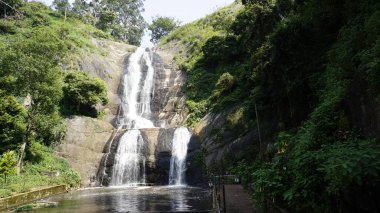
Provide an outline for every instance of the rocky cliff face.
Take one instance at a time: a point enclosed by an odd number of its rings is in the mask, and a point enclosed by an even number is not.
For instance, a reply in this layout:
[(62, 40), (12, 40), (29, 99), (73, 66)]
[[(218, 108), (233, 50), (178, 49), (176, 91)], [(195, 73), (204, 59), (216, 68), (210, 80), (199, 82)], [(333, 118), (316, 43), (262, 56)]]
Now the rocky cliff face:
[[(240, 159), (246, 154), (253, 151), (256, 152), (260, 149), (260, 144), (259, 129), (263, 145), (268, 140), (269, 136), (275, 132), (278, 127), (278, 121), (267, 119), (262, 119), (260, 122), (260, 128), (258, 128), (257, 124), (251, 125), (252, 127), (242, 134), (238, 134), (236, 130), (230, 129), (229, 125), (228, 116), (235, 113), (240, 107), (233, 107), (218, 113), (210, 113), (201, 120), (194, 129), (194, 133), (198, 136), (201, 142), (201, 146), (205, 153), (205, 163), (208, 169), (215, 172), (224, 172), (222, 171), (218, 171), (222, 166), (223, 162), (228, 158), (236, 159)], [(250, 146), (252, 150), (246, 149)]]
[[(128, 56), (133, 53), (136, 47), (120, 43), (103, 40), (92, 40), (98, 51), (84, 52), (83, 55), (72, 60), (72, 64), (65, 65), (67, 69), (77, 68), (94, 76), (99, 77), (105, 81), (108, 91), (109, 103), (103, 107), (99, 107), (99, 110), (104, 110), (105, 114), (104, 118), (98, 119), (77, 116), (66, 120), (68, 128), (62, 144), (57, 147), (56, 151), (68, 160), (74, 169), (80, 172), (82, 179), (82, 186), (108, 185), (117, 148), (120, 137), (124, 134), (125, 130), (115, 130), (115, 118), (118, 113), (120, 102), (121, 86), (120, 81), (128, 65)], [(143, 150), (147, 160), (147, 182), (162, 184), (167, 184), (174, 128), (183, 125), (187, 115), (184, 95), (181, 91), (186, 79), (184, 73), (172, 66), (171, 61), (173, 57), (170, 52), (160, 51), (151, 53), (153, 65), (155, 69), (154, 82), (154, 91), (151, 104), (152, 118), (158, 128), (145, 129), (141, 130), (146, 145)], [(199, 150), (193, 147), (199, 147), (195, 137), (191, 143), (189, 152), (188, 173), (197, 177), (196, 166), (192, 166), (191, 162)]]
[(177, 127), (183, 125), (187, 115), (187, 110), (185, 106), (185, 97), (181, 90), (186, 80), (185, 73), (181, 71), (176, 69), (172, 66), (166, 61), (157, 53), (153, 53), (153, 64), (156, 71), (155, 76), (155, 87), (152, 101), (151, 105), (152, 113), (156, 118), (154, 119), (159, 120), (164, 122), (156, 125), (156, 126), (167, 127)]
[[(139, 129), (144, 140), (143, 155), (146, 160), (146, 182), (163, 185), (168, 184), (169, 171), (170, 167), (170, 162), (173, 144), (172, 143), (175, 128), (184, 124), (187, 114), (187, 110), (185, 106), (185, 97), (181, 90), (184, 84), (186, 79), (183, 72), (172, 67), (167, 53), (159, 52), (151, 52), (152, 60), (155, 71), (154, 80), (154, 89), (151, 104), (152, 117), (150, 119), (154, 121), (156, 128)], [(119, 140), (126, 130), (123, 130), (115, 135), (113, 140), (111, 140), (104, 150), (104, 156), (101, 162), (97, 178), (98, 184), (106, 186), (110, 184), (116, 154), (119, 144)], [(192, 163), (200, 151), (200, 144), (196, 137), (193, 137), (189, 145), (187, 163), (188, 168), (187, 173), (188, 178), (187, 183), (194, 184), (201, 182), (202, 178), (201, 169), (198, 165)], [(147, 71), (147, 67), (144, 68), (143, 73)], [(122, 88), (119, 89), (121, 95)], [(162, 53), (165, 57), (161, 57)]]
[(109, 103), (103, 107), (99, 107), (99, 110), (104, 110), (105, 114), (104, 119), (96, 119), (92, 118), (75, 116), (75, 117), (66, 119), (67, 131), (64, 139), (60, 145), (56, 148), (57, 153), (67, 159), (73, 168), (79, 172), (82, 178), (81, 184), (85, 187), (95, 185), (95, 178), (99, 167), (99, 163), (103, 155), (103, 150), (105, 145), (112, 135), (113, 129), (111, 122), (115, 116), (120, 102), (118, 95), (118, 87), (123, 70), (125, 58), (133, 52), (136, 47), (130, 45), (104, 40), (95, 40), (94, 38), (93, 43), (96, 47), (96, 51), (86, 52), (71, 60), (71, 64), (65, 64), (66, 69), (79, 69), (93, 76), (99, 77), (106, 82), (108, 93)]
[(80, 173), (82, 186), (91, 186), (95, 184), (96, 171), (98, 171), (99, 163), (103, 156), (103, 149), (105, 144), (108, 140), (113, 131), (113, 127), (109, 122), (86, 117), (77, 117), (66, 119), (67, 129), (66, 135), (63, 142), (56, 148), (56, 152), (61, 156), (67, 159), (73, 168)]
[[(148, 128), (146, 129), (140, 129), (140, 131), (145, 143), (142, 152), (146, 160), (146, 182), (161, 185), (167, 185), (169, 182), (169, 177), (170, 163), (173, 143), (172, 145), (175, 128)], [(99, 171), (97, 175), (97, 185), (108, 186), (110, 183), (116, 154), (120, 139), (125, 132), (125, 129), (113, 134), (111, 141), (110, 139), (104, 149), (105, 154), (104, 154), (100, 163)], [(186, 165), (187, 165), (186, 178), (187, 184), (194, 185), (201, 183), (203, 179), (201, 167), (194, 162), (194, 160), (200, 152), (200, 144), (197, 137), (193, 135), (188, 146), (188, 155)]]
[[(145, 145), (142, 149), (143, 155), (146, 160), (146, 181), (149, 183), (163, 184), (167, 184), (168, 173), (166, 172), (169, 170), (171, 153), (172, 149), (172, 140), (174, 132), (173, 128), (166, 129), (162, 128), (148, 128), (146, 129), (141, 129), (140, 131), (145, 143), (143, 144)], [(97, 176), (98, 178), (98, 184), (104, 186), (108, 186), (110, 183), (116, 154), (120, 139), (125, 132), (125, 130), (122, 130), (114, 135), (114, 139), (109, 141), (104, 150), (105, 153), (100, 163), (99, 171)]]

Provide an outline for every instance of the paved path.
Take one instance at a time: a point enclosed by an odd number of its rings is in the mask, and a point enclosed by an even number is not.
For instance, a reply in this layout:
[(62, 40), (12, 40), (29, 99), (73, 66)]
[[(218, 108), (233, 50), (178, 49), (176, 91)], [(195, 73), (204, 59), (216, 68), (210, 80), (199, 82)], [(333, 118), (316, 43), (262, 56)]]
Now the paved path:
[(241, 185), (225, 185), (226, 206), (226, 213), (258, 213), (252, 201), (249, 197), (248, 193), (246, 193)]

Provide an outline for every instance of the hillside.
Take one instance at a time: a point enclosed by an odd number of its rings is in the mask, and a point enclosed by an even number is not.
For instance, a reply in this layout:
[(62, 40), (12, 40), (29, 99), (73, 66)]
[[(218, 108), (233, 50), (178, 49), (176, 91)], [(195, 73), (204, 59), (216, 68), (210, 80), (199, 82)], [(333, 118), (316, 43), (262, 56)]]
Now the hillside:
[(204, 160), (208, 173), (218, 174), (228, 172), (240, 175), (256, 201), (263, 211), (314, 212), (380, 212), (379, 200), (380, 149), (379, 145), (380, 125), (379, 97), (380, 81), (379, 55), (380, 51), (380, 4), (376, 1), (318, 1), (314, 0), (298, 1), (279, 0), (275, 1), (245, 1), (243, 6), (232, 5), (202, 19), (179, 28), (160, 41), (158, 51), (172, 49), (173, 63), (187, 72), (187, 82), (184, 89), (189, 109), (188, 125), (193, 126), (202, 143)]
[[(106, 32), (98, 29), (73, 15), (66, 17), (58, 11), (54, 11), (41, 3), (32, 2), (28, 3), (16, 4), (16, 10), (10, 10), (0, 16), (0, 128), (0, 145), (2, 186), (0, 190), (0, 197), (5, 197), (15, 193), (24, 192), (50, 185), (65, 184), (70, 187), (76, 187), (80, 185), (80, 176), (87, 174), (80, 169), (83, 165), (71, 168), (78, 160), (78, 156), (88, 157), (96, 143), (100, 143), (100, 154), (112, 130), (111, 122), (118, 107), (117, 91), (125, 55), (133, 51), (136, 47), (116, 42), (114, 38)], [(66, 145), (66, 141), (73, 135), (73, 127), (76, 132), (76, 142), (80, 144), (82, 151), (88, 149), (88, 155), (75, 155), (75, 145)], [(96, 138), (86, 142), (79, 132), (85, 128)], [(107, 135), (102, 137), (96, 134), (97, 130), (101, 134), (108, 129)], [(16, 163), (20, 175), (16, 176)], [(79, 122), (79, 125), (73, 126), (72, 122)], [(99, 158), (94, 164), (98, 165)]]

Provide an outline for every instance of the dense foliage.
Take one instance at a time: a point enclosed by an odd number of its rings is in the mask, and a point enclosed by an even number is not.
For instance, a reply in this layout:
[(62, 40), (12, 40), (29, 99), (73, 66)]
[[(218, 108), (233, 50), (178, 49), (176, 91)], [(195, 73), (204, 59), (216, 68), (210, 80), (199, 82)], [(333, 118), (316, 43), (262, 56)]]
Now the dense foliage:
[(2, 96), (0, 102), (0, 155), (8, 150), (13, 150), (17, 149), (21, 142), (22, 142), (26, 127), (25, 126), (26, 111), (23, 107), (14, 97), (10, 96), (6, 97), (7, 96)]
[(148, 30), (152, 31), (151, 32), (151, 40), (149, 40), (155, 44), (156, 44), (159, 42), (161, 38), (168, 35), (168, 34), (179, 26), (179, 21), (176, 21), (174, 18), (170, 17), (163, 17), (159, 16), (154, 18), (153, 18), (152, 22), (153, 23), (148, 26)]
[[(379, 212), (380, 207), (377, 201), (380, 197), (380, 176), (379, 115), (376, 109), (379, 105), (380, 48), (380, 3), (372, 0), (358, 1), (341, 0), (337, 1), (303, 0), (305, 1), (275, 0), (252, 1), (247, 0), (238, 15), (233, 18), (222, 19), (229, 23), (219, 30), (213, 23), (225, 23), (217, 19), (222, 10), (195, 23), (204, 23), (201, 27), (195, 28), (190, 24), (180, 28), (162, 40), (161, 45), (171, 41), (185, 43), (188, 48), (176, 57), (181, 68), (187, 71), (188, 79), (186, 90), (190, 112), (188, 123), (194, 126), (206, 113), (234, 109), (227, 119), (225, 128), (238, 137), (257, 130), (258, 120), (255, 115), (260, 116), (260, 123), (271, 128), (262, 129), (262, 144), (258, 138), (253, 138), (252, 147), (247, 147), (247, 153), (244, 157), (228, 159), (224, 166), (228, 163), (236, 173), (240, 174), (249, 188), (253, 189), (253, 196), (257, 203), (264, 211), (311, 212)], [(191, 26), (194, 33), (203, 35), (190, 38), (186, 34)], [(218, 33), (209, 36), (202, 30), (208, 28)]]
[[(103, 31), (108, 32), (116, 39), (135, 45), (139, 45), (145, 30), (146, 24), (142, 16), (143, 6), (143, 0), (109, 0), (93, 1), (75, 0), (73, 4), (70, 8), (69, 14), (80, 18), (86, 23), (93, 24)], [(67, 0), (55, 0), (60, 1), (68, 2)]]
[[(79, 114), (89, 114), (82, 106), (91, 108), (98, 104), (107, 104), (106, 88), (100, 79), (95, 79), (77, 71), (66, 74), (63, 68), (67, 66), (67, 61), (85, 49), (96, 51), (91, 41), (92, 37), (108, 37), (103, 32), (72, 17), (63, 18), (60, 10), (54, 11), (41, 3), (35, 2), (28, 3), (19, 2), (0, 16), (0, 152), (3, 156), (0, 164), (4, 167), (1, 171), (4, 182), (7, 175), (7, 183), (1, 187), (0, 196), (7, 196), (14, 192), (26, 191), (36, 187), (57, 183), (72, 185), (77, 185), (79, 178), (77, 173), (69, 169), (67, 162), (53, 155), (50, 147), (60, 142), (65, 132), (65, 126), (62, 114), (63, 109), (69, 108), (73, 105), (80, 105), (81, 111), (72, 111), (64, 115)], [(47, 181), (48, 177), (43, 173), (56, 171), (60, 173), (59, 177), (51, 179), (54, 183)], [(17, 177), (13, 175), (15, 164), (11, 155), (17, 159)], [(73, 77), (74, 81), (67, 82), (69, 75)], [(97, 111), (93, 110), (91, 116), (97, 116)], [(31, 186), (20, 188), (20, 186), (29, 184)]]
[(80, 72), (71, 72), (66, 75), (64, 81), (65, 85), (63, 87), (64, 96), (63, 101), (64, 105), (69, 109), (71, 113), (87, 115), (96, 117), (97, 115), (96, 104), (100, 103), (104, 105), (108, 103), (107, 92), (104, 82), (98, 78), (93, 78), (89, 77), (86, 73)]
[(4, 182), (8, 181), (7, 180), (7, 176), (17, 173), (15, 168), (16, 164), (16, 155), (14, 151), (9, 151), (2, 154), (0, 160), (0, 177), (1, 175), (4, 179)]

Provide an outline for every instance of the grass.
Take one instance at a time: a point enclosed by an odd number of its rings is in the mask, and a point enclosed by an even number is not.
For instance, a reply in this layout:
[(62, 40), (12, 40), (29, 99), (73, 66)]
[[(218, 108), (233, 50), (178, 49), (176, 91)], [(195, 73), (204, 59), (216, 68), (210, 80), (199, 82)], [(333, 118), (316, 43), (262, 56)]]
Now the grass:
[(160, 41), (160, 46), (169, 45), (173, 44), (183, 50), (181, 53), (181, 51), (175, 56), (175, 60), (177, 64), (181, 66), (181, 69), (189, 71), (193, 66), (202, 56), (202, 51), (201, 50), (205, 43), (208, 39), (214, 36), (224, 35), (228, 33), (227, 30), (234, 20), (236, 15), (242, 7), (242, 5), (238, 3), (233, 3), (232, 5), (222, 8), (211, 14), (203, 18), (193, 22), (180, 27), (175, 30), (165, 37)]
[[(23, 173), (19, 176), (14, 175), (7, 177), (7, 181), (1, 178), (0, 193), (0, 197), (2, 198), (10, 196), (15, 194), (27, 192), (44, 187), (63, 184), (69, 187), (77, 187), (80, 183), (80, 178), (79, 174), (70, 168), (70, 166), (66, 160), (53, 154), (53, 150), (36, 142), (34, 142), (31, 147), (28, 155), (28, 159), (23, 168)], [(47, 174), (54, 174), (50, 176)]]

